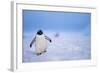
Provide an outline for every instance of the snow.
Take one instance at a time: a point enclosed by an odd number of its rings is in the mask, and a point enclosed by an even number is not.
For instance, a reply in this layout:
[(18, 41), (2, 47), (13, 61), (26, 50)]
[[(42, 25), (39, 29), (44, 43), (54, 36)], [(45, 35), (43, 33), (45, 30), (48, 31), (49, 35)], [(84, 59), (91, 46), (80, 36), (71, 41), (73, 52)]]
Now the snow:
[(65, 61), (70, 60), (82, 60), (91, 59), (91, 43), (90, 36), (85, 35), (84, 33), (74, 32), (57, 32), (57, 34), (59, 34), (59, 36), (55, 37), (56, 32), (45, 32), (45, 36), (46, 35), (52, 39), (52, 43), (51, 44), (48, 40), (48, 45), (47, 52), (44, 53), (38, 56), (37, 56), (35, 52), (35, 48), (34, 43), (31, 49), (29, 46), (29, 45), (31, 41), (33, 38), (34, 36), (35, 38), (35, 32), (34, 34), (28, 33), (29, 34), (24, 34), (23, 47), (23, 62), (35, 62), (50, 61), (54, 61), (67, 60)]

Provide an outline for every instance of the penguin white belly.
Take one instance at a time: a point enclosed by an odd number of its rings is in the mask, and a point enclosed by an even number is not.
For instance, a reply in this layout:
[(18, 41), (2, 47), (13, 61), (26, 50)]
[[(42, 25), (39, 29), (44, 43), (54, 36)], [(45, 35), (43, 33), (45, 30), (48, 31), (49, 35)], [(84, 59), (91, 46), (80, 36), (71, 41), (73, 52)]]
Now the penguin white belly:
[(36, 38), (35, 49), (36, 47), (36, 53), (41, 53), (46, 50), (47, 46), (47, 40), (46, 40), (44, 35), (37, 35)]

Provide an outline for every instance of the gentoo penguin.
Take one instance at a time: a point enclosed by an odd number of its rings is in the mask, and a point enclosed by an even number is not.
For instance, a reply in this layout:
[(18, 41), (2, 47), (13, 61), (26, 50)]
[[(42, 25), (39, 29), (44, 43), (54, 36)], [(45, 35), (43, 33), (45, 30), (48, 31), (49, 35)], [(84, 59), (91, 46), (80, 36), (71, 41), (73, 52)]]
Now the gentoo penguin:
[(49, 38), (50, 37), (45, 36), (42, 30), (39, 30), (36, 35), (35, 38), (34, 37), (30, 44), (30, 48), (31, 48), (33, 43), (35, 42), (35, 50), (37, 55), (41, 55), (42, 53), (46, 52), (47, 44), (47, 40), (51, 42), (53, 41)]

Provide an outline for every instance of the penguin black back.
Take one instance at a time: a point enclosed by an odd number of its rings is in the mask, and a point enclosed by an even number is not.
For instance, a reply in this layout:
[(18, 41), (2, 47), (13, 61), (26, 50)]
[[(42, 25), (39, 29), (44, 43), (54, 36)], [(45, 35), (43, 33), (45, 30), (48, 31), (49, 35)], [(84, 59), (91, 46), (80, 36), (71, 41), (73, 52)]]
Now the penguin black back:
[(42, 35), (43, 33), (42, 29), (41, 31), (40, 29), (37, 33), (37, 35)]

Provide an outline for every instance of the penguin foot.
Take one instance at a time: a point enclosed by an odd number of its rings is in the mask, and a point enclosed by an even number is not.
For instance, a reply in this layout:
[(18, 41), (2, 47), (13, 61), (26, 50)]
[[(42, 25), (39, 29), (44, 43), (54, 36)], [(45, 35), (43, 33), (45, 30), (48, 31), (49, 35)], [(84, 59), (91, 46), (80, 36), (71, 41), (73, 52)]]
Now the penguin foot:
[(38, 56), (42, 54), (43, 53), (37, 53)]
[(48, 51), (45, 50), (41, 53), (44, 53)]
[(44, 51), (44, 53), (48, 51), (44, 50), (43, 53)]

